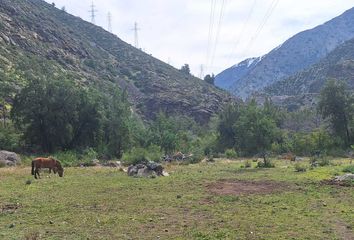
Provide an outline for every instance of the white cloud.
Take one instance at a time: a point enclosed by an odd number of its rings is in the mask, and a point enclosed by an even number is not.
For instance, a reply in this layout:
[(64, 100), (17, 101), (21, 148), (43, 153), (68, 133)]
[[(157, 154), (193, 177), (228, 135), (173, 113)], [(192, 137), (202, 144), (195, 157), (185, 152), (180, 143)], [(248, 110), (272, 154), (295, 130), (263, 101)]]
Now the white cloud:
[[(170, 59), (171, 63), (178, 68), (185, 63), (189, 63), (194, 74), (199, 75), (200, 65), (206, 63), (208, 40), (210, 8), (211, 0), (94, 0), (97, 10), (96, 23), (106, 29), (108, 25), (107, 18), (108, 11), (112, 13), (112, 21), (113, 32), (122, 39), (132, 44), (134, 43), (134, 34), (132, 30), (134, 22), (137, 21), (140, 27), (139, 36), (140, 47), (154, 56), (166, 62)], [(260, 24), (273, 0), (257, 0), (253, 12), (243, 32), (241, 31), (245, 25), (245, 21), (250, 11), (254, 0), (225, 0), (225, 12), (220, 31), (219, 39), (215, 54), (214, 66), (208, 70), (217, 73), (238, 62), (248, 57), (260, 56), (268, 52), (298, 32), (314, 27), (339, 15), (349, 8), (354, 7), (354, 0), (279, 0), (276, 7), (261, 31), (252, 42), (251, 40)], [(65, 6), (68, 12), (89, 21), (90, 20), (89, 11), (91, 0), (74, 1), (70, 0), (47, 0), (47, 2), (55, 2), (58, 7)], [(217, 11), (215, 18), (216, 24), (220, 15)], [(223, 0), (217, 0), (219, 9)], [(234, 45), (239, 42), (238, 46)]]

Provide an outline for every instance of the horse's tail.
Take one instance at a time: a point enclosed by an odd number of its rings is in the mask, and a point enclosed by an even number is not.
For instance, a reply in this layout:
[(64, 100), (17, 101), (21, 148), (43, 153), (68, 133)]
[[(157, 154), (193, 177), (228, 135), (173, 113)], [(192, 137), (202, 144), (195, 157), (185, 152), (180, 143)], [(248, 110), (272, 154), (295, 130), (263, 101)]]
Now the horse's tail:
[(31, 174), (34, 175), (35, 175), (35, 171), (34, 170), (35, 166), (35, 162), (33, 159), (32, 163), (32, 167)]

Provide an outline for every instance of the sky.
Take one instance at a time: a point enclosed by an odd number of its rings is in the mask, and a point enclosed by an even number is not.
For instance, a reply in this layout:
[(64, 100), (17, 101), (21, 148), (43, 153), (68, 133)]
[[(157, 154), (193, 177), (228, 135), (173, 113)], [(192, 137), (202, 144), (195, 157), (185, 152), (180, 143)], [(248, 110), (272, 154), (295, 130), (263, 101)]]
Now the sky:
[[(189, 64), (192, 72), (196, 76), (201, 76), (210, 73), (216, 74), (237, 63), (247, 58), (261, 56), (267, 53), (297, 33), (317, 26), (341, 14), (354, 6), (354, 0), (93, 0), (96, 12), (95, 24), (108, 30), (108, 13), (111, 12), (112, 32), (123, 40), (133, 45), (135, 44), (134, 23), (138, 24), (138, 36), (139, 48), (157, 58), (178, 68), (185, 64)], [(45, 0), (50, 3), (54, 2), (59, 9), (65, 6), (66, 11), (87, 21), (91, 21), (89, 10), (92, 0)]]

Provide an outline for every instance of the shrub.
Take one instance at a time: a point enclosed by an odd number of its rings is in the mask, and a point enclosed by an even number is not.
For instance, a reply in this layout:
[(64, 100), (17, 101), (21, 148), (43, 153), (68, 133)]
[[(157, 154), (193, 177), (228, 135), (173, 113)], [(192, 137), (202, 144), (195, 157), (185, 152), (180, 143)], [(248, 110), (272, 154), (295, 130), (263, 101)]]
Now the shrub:
[(124, 163), (128, 165), (132, 165), (142, 163), (149, 161), (147, 157), (147, 151), (143, 148), (137, 148), (133, 147), (128, 153), (124, 153), (122, 159)]
[(192, 164), (198, 163), (202, 161), (205, 156), (204, 155), (199, 149), (195, 149), (192, 151), (192, 155), (189, 159), (188, 162)]
[(311, 168), (312, 167), (322, 166), (326, 166), (330, 165), (330, 161), (328, 157), (322, 156), (319, 157), (315, 156), (310, 159)]
[(2, 126), (0, 126), (0, 149), (4, 149), (10, 151), (17, 151), (20, 147), (20, 140), (22, 135), (15, 130), (12, 125), (10, 125), (6, 127)]
[(64, 167), (71, 166), (77, 166), (80, 160), (77, 153), (73, 151), (66, 151), (64, 152), (58, 152), (53, 155), (53, 157), (61, 162)]
[(235, 150), (233, 149), (227, 149), (225, 152), (226, 157), (230, 159), (234, 159), (237, 158), (237, 154)]
[(350, 173), (354, 174), (354, 165), (352, 165), (345, 167), (343, 170), (343, 172)]
[(307, 169), (305, 165), (298, 163), (296, 163), (295, 166), (295, 171), (298, 172), (306, 172)]
[(266, 159), (268, 160), (258, 162), (257, 164), (257, 168), (274, 168), (275, 166), (271, 161), (270, 159)]
[(149, 147), (145, 149), (140, 147), (136, 148), (132, 148), (128, 153), (124, 153), (122, 159), (124, 163), (129, 165), (133, 165), (150, 161), (158, 162), (161, 161), (162, 152), (160, 147), (155, 145), (150, 145)]
[(251, 168), (252, 166), (251, 162), (247, 160), (245, 163), (245, 168)]

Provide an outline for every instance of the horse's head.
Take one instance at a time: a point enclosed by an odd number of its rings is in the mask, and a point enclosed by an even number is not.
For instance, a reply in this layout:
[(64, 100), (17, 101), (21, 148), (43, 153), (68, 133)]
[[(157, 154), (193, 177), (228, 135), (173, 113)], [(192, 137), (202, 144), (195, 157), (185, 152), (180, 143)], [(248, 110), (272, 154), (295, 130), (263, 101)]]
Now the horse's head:
[(63, 167), (62, 167), (60, 162), (58, 161), (56, 161), (58, 175), (61, 177), (63, 177), (63, 173), (64, 171)]

